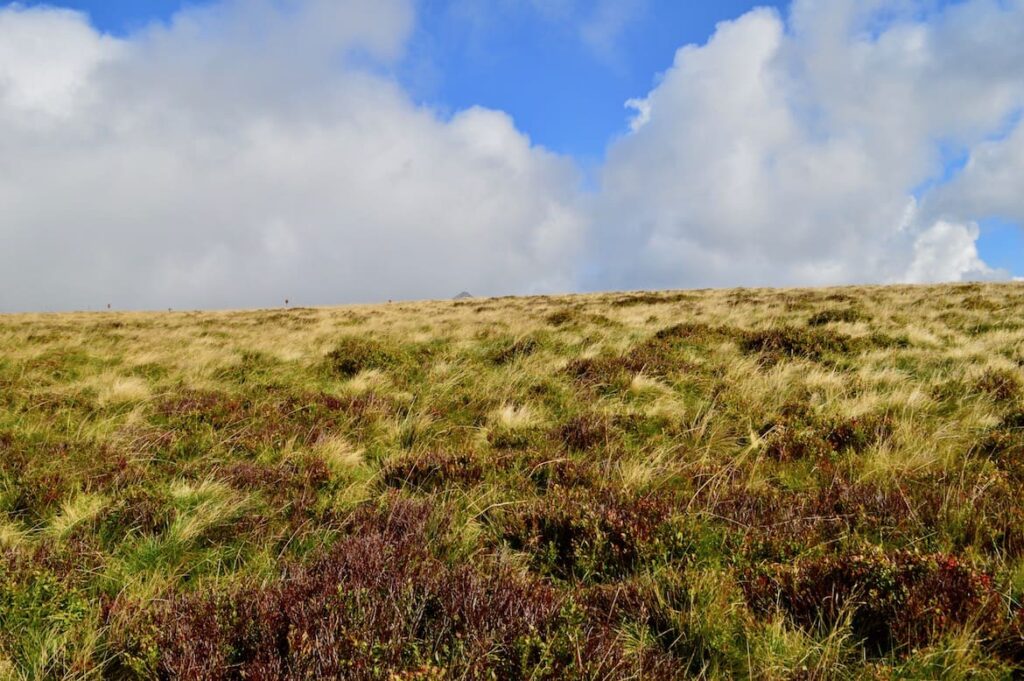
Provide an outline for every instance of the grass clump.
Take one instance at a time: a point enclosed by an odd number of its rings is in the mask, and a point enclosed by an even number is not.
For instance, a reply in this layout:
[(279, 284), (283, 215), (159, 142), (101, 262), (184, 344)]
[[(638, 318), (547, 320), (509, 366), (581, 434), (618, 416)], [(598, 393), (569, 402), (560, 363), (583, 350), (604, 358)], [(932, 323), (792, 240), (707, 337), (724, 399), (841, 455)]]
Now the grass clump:
[(790, 327), (775, 328), (748, 332), (744, 336), (740, 346), (745, 353), (759, 355), (766, 364), (775, 364), (782, 360), (801, 359), (820, 361), (829, 356), (841, 356), (859, 351), (862, 344), (852, 337), (827, 329)]
[(866, 316), (862, 312), (855, 308), (829, 308), (816, 313), (809, 317), (807, 322), (808, 326), (815, 327), (838, 323), (855, 323), (866, 320)]
[(325, 368), (331, 376), (343, 379), (349, 379), (364, 371), (374, 370), (387, 371), (400, 365), (402, 361), (401, 353), (389, 343), (379, 340), (355, 336), (342, 338), (327, 355), (324, 361)]

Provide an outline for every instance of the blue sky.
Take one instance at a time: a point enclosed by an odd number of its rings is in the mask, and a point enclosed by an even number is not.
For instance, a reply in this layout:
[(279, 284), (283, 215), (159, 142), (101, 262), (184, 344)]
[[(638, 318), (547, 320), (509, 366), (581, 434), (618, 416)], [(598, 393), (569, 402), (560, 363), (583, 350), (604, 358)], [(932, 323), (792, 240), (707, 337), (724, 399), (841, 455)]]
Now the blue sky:
[(31, 6), (47, 5), (71, 8), (88, 13), (96, 26), (102, 30), (122, 35), (145, 25), (155, 20), (165, 20), (186, 3), (175, 0), (55, 0), (51, 2), (41, 2), (31, 0), (20, 4)]
[(590, 46), (576, 35), (574, 21), (552, 21), (536, 11), (510, 11), (475, 32), (467, 23), (454, 20), (445, 0), (427, 1), (412, 52), (423, 54), (434, 61), (443, 77), (421, 88), (422, 97), (436, 105), (462, 108), (476, 104), (507, 111), (535, 141), (551, 149), (586, 159), (600, 157), (610, 138), (626, 131), (625, 100), (646, 95), (654, 86), (657, 75), (670, 66), (677, 48), (687, 44), (706, 42), (718, 22), (739, 16), (753, 7), (773, 4), (726, 0), (711, 3), (682, 0), (652, 0), (626, 21), (612, 46)]
[[(498, 143), (507, 166), (474, 196), (445, 195), (425, 177), (365, 190), (377, 203), (340, 217), (331, 191), (267, 197), (266, 213), (281, 212), (266, 239), (277, 255), (298, 239), (292, 259), (312, 259), (352, 241), (357, 231), (393, 230), (379, 257), (403, 259), (386, 248), (403, 248), (410, 225), (432, 206), (416, 204), (398, 217), (390, 208), (412, 197), (433, 197), (442, 227), (430, 235), (439, 250), (471, 226), (478, 252), (501, 260), (503, 237), (540, 249), (491, 263), (463, 279), (425, 289), (423, 295), (443, 295), (450, 286), (487, 293), (645, 287), (819, 284), (865, 281), (927, 281), (986, 276), (986, 266), (1024, 278), (1024, 203), (1013, 189), (1024, 142), (1022, 52), (1005, 28), (1024, 19), (1022, 6), (985, 0), (877, 0), (878, 10), (857, 26), (861, 0), (799, 0), (799, 5), (741, 0), (269, 0), (277, 17), (248, 17), (248, 3), (228, 0), (25, 0), (12, 4), (0, 0), (0, 16), (47, 12), (47, 7), (67, 7), (86, 13), (91, 38), (60, 22), (32, 24), (27, 30), (73, 31), (60, 40), (86, 52), (57, 56), (75, 70), (108, 48), (85, 44), (109, 34), (139, 48), (109, 58), (122, 62), (102, 95), (125, 116), (122, 131), (143, 121), (148, 142), (91, 134), (54, 152), (28, 133), (23, 142), (47, 172), (74, 173), (78, 151), (111, 163), (112, 173), (137, 161), (124, 183), (141, 182), (154, 167), (156, 182), (176, 182), (173, 198), (150, 197), (145, 184), (121, 192), (141, 199), (124, 210), (126, 226), (151, 223), (152, 241), (139, 237), (139, 249), (152, 249), (170, 224), (167, 201), (175, 210), (208, 202), (193, 212), (203, 247), (171, 243), (150, 267), (168, 281), (203, 275), (251, 262), (250, 245), (222, 217), (250, 191), (252, 177), (277, 168), (248, 169), (218, 197), (199, 179), (220, 170), (166, 135), (165, 120), (188, 121), (193, 139), (231, 146), (230, 126), (289, 125), (278, 105), (291, 94), (322, 106), (316, 125), (276, 131), (271, 148), (310, 176), (347, 177), (335, 166), (364, 165), (379, 153), (394, 152), (399, 170), (424, 153), (423, 163), (448, 164), (449, 156), (471, 149), (468, 157), (451, 161), (454, 183), (470, 182), (492, 169), (485, 150)], [(269, 31), (290, 36), (295, 6), (311, 15), (358, 22), (372, 15), (374, 40), (398, 35), (400, 56), (341, 64), (319, 84), (273, 80), (318, 58), (295, 33), (295, 55), (284, 51), (246, 74), (229, 65), (263, 48), (239, 44), (230, 22), (269, 21)], [(168, 58), (139, 29), (213, 2), (230, 3), (222, 24), (208, 25), (201, 45), (188, 30), (167, 31)], [(364, 149), (340, 129), (352, 117), (333, 110), (334, 87), (361, 69), (379, 80), (351, 110), (368, 106)], [(929, 62), (902, 60), (900, 22), (915, 22), (936, 45)], [(410, 276), (401, 289), (346, 287), (338, 302), (421, 295), (423, 281)], [(261, 304), (244, 285), (212, 299), (196, 284), (195, 305)], [(224, 128), (217, 118), (232, 115), (237, 101), (217, 90), (234, 79), (253, 111)], [(8, 68), (22, 68), (27, 97), (38, 97), (31, 58), (7, 68), (0, 48), (0, 85)], [(862, 71), (846, 68), (864, 38), (878, 66)], [(631, 129), (636, 98), (655, 110), (653, 123)], [(54, 220), (45, 201), (26, 207), (26, 224)], [(332, 149), (333, 157), (310, 161), (306, 133)], [(96, 206), (95, 232), (102, 234), (117, 204)], [(387, 85), (394, 84), (402, 99), (374, 112)], [(795, 103), (776, 91), (794, 83), (808, 100)], [(969, 162), (987, 140), (996, 146), (980, 156), (989, 165), (971, 170)], [(901, 234), (907, 203), (917, 199), (910, 234)], [(404, 137), (419, 123), (430, 152)], [(279, 286), (304, 290), (282, 266)], [(832, 119), (823, 134), (812, 120), (826, 110)], [(335, 302), (326, 283), (311, 302)], [(672, 66), (678, 49), (695, 46), (682, 65)], [(510, 125), (488, 113), (466, 116), (478, 107), (509, 116)], [(571, 264), (549, 280), (539, 275), (566, 261)], [(859, 102), (844, 93), (845, 80), (864, 96)], [(519, 140), (528, 140), (529, 154), (517, 161)], [(752, 76), (759, 87), (729, 91)], [(815, 40), (840, 24), (848, 33)], [(431, 120), (410, 118), (409, 102)], [(571, 165), (577, 184), (565, 178), (563, 160)], [(98, 124), (82, 112), (83, 131)], [(110, 242), (125, 242), (125, 234), (110, 232)], [(240, 147), (223, 159), (255, 152)], [(338, 263), (315, 265), (333, 273)], [(50, 77), (64, 66), (39, 70)], [(412, 6), (411, 24), (400, 18)]]

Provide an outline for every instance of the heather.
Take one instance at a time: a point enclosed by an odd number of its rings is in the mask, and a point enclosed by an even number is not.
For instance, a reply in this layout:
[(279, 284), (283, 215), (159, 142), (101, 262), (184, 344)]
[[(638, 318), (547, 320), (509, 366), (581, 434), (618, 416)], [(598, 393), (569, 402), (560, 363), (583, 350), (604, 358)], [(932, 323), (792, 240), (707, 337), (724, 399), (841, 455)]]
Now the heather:
[(0, 678), (421, 679), (708, 679), (1017, 678), (1024, 668), (1024, 285), (966, 285), (623, 293), (226, 312), (94, 313), (0, 316)]

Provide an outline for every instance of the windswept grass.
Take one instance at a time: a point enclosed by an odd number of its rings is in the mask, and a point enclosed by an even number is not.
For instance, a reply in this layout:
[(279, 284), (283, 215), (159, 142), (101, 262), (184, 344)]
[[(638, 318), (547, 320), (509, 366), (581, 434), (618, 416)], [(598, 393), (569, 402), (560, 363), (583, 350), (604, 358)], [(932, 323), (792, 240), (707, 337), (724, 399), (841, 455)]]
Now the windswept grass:
[(198, 678), (219, 679), (715, 679), (1018, 678), (1024, 667), (1024, 286), (971, 284), (958, 286), (630, 293), (220, 313), (16, 315), (0, 318), (0, 679)]

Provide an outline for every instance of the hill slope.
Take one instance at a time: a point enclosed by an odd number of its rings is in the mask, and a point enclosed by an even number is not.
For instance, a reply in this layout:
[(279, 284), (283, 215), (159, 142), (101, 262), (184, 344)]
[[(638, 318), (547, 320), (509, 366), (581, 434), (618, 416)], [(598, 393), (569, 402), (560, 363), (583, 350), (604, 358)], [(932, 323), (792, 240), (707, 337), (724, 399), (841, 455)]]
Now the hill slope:
[(641, 293), (220, 313), (19, 315), (0, 319), (0, 677), (357, 678), (677, 678), (681, 676), (791, 678), (987, 673), (1004, 677), (1024, 661), (1024, 494), (1024, 285)]

